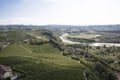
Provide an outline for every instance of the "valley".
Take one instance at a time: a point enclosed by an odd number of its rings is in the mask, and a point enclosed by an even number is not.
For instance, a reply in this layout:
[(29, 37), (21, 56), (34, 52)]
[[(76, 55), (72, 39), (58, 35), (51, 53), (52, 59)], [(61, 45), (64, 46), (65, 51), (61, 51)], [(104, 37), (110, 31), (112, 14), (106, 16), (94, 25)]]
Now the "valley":
[(119, 31), (116, 32), (116, 28), (118, 31), (120, 28), (113, 25), (112, 32), (110, 27), (110, 29), (109, 30), (109, 25), (102, 28), (106, 28), (102, 30), (101, 30), (94, 28), (94, 26), (90, 29), (81, 26), (77, 27), (72, 26), (68, 27), (64, 26), (56, 26), (58, 25), (52, 26), (29, 26), (19, 26), (13, 25), (9, 26), (0, 26), (0, 64), (3, 65), (9, 66), (18, 74), (19, 74), (18, 80), (117, 80), (119, 79), (119, 75), (120, 69), (120, 55), (119, 36)]
[[(89, 44), (87, 43), (83, 43), (72, 41), (66, 38), (71, 35), (67, 34), (69, 33), (63, 33), (62, 37), (61, 35), (60, 38), (61, 39), (63, 43), (72, 44), (87, 44), (91, 46), (101, 46), (101, 47), (105, 46), (109, 47), (113, 46), (120, 47), (120, 44), (116, 43), (93, 43)], [(78, 37), (82, 38), (80, 37), (85, 38), (90, 38), (92, 36), (93, 39), (93, 37), (96, 38), (96, 36), (100, 36), (101, 35), (83, 35), (83, 34), (80, 36), (72, 36), (73, 38), (76, 37), (80, 38)]]

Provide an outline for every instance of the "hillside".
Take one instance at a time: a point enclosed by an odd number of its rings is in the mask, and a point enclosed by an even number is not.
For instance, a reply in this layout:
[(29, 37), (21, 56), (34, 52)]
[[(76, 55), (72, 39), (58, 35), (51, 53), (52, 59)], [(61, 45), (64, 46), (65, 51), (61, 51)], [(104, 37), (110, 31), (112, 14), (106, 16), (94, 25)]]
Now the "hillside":
[(6, 47), (2, 50), (0, 52), (0, 56), (6, 57), (7, 56), (20, 56), (33, 57), (35, 53), (34, 53), (30, 50), (26, 48), (22, 45), (13, 44), (11, 45), (10, 45)]
[[(16, 70), (22, 74), (23, 75), (28, 77), (25, 77), (21, 80), (27, 79), (31, 80), (36, 79), (41, 79), (48, 80), (48, 76), (50, 80), (55, 79), (75, 79), (73, 78), (80, 79), (84, 79), (83, 72), (83, 70), (86, 70), (86, 67), (82, 64), (78, 64), (78, 62), (68, 57), (62, 56), (59, 50), (53, 47), (51, 44), (46, 44), (38, 47), (42, 48), (42, 52), (41, 50), (40, 52), (35, 50), (37, 46), (33, 46), (31, 45), (25, 44), (24, 46), (22, 45), (10, 45), (2, 50), (1, 52), (0, 50), (0, 64), (3, 64), (11, 66)], [(30, 50), (31, 47), (31, 46), (32, 46), (32, 50), (31, 48)], [(27, 48), (28, 46), (30, 48)], [(80, 75), (81, 73), (81, 77)], [(32, 52), (33, 51), (35, 52)], [(59, 51), (59, 54), (58, 52)], [(71, 76), (72, 75), (74, 76)], [(27, 45), (27, 47), (26, 46)]]
[[(117, 80), (117, 78), (116, 71), (120, 70), (119, 64), (120, 58), (119, 56), (120, 48), (114, 47), (94, 47), (86, 45), (74, 44), (66, 44), (62, 43), (59, 37), (61, 31), (57, 32), (52, 31), (45, 29), (18, 29), (12, 28), (14, 29), (5, 29), (1, 31), (0, 32), (1, 33), (0, 37), (0, 64), (10, 66), (14, 69), (12, 70), (20, 74), (20, 80)], [(83, 37), (86, 38), (84, 35), (80, 35), (79, 38)], [(73, 35), (78, 34), (82, 34), (80, 33), (76, 33)], [(92, 37), (90, 34), (90, 38)], [(72, 34), (75, 32), (71, 33)], [(77, 37), (79, 36), (74, 36)]]

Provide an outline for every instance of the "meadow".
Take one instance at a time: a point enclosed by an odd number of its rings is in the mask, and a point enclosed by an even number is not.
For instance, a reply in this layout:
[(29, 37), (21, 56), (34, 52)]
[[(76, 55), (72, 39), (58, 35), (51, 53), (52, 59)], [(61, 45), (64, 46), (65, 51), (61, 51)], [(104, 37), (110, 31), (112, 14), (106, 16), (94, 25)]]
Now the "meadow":
[(75, 35), (77, 34), (71, 35), (67, 36), (69, 37), (74, 38), (79, 38), (90, 39), (94, 39), (98, 37), (94, 34), (80, 33), (82, 34), (77, 35), (79, 34)]
[(24, 77), (20, 79), (23, 80), (32, 80), (36, 79), (41, 80), (56, 80), (54, 79), (61, 80), (67, 79), (76, 80), (84, 80), (83, 71), (85, 70), (90, 71), (90, 69), (86, 70), (88, 69), (82, 64), (78, 63), (78, 61), (74, 60), (73, 60), (69, 57), (63, 56), (59, 50), (52, 45), (48, 43), (40, 46), (33, 46), (29, 44), (17, 45), (16, 44), (10, 45), (2, 50), (1, 52), (0, 50), (0, 64), (2, 64), (6, 65), (11, 66), (23, 76)]

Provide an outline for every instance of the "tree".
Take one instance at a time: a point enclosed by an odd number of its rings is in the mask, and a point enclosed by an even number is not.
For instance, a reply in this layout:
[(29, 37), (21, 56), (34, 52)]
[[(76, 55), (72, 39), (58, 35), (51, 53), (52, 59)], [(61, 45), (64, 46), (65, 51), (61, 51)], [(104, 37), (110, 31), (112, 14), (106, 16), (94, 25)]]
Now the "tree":
[(0, 50), (2, 50), (2, 46), (0, 46)]
[(110, 73), (107, 80), (118, 80), (117, 76), (114, 74)]

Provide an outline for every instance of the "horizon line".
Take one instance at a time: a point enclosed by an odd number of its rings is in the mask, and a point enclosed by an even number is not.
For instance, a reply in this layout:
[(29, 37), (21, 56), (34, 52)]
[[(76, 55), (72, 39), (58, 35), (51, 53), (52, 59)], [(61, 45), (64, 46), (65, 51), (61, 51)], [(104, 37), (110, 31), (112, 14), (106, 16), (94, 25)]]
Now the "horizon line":
[(32, 26), (46, 26), (50, 25), (48, 26), (53, 25), (60, 26), (58, 25), (65, 26), (97, 26), (100, 25), (98, 26), (107, 25), (120, 25), (120, 24), (92, 24), (84, 25), (80, 24), (80, 25), (75, 24), (77, 25), (73, 24), (42, 24), (44, 25), (40, 24), (16, 24), (12, 23), (14, 24), (0, 24), (1, 25), (5, 26), (12, 25), (19, 25)]

